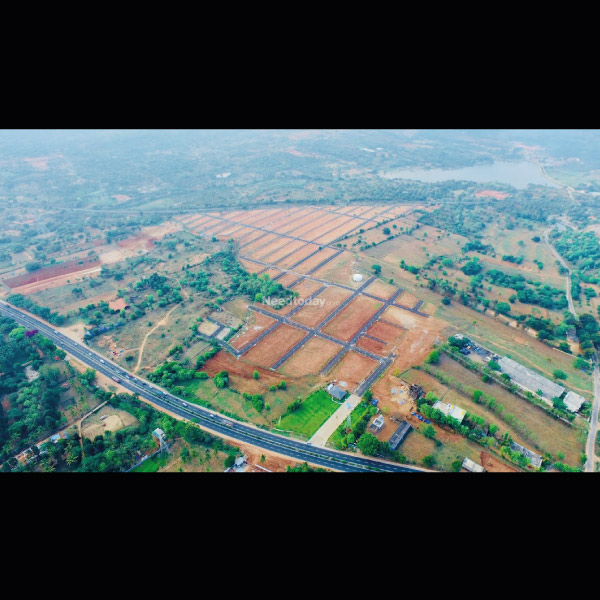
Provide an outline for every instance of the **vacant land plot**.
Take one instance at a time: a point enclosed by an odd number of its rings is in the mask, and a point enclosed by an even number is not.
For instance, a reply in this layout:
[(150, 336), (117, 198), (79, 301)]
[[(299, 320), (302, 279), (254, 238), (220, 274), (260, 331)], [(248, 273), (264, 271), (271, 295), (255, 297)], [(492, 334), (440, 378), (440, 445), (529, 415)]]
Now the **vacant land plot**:
[(298, 250), (306, 245), (306, 243), (302, 241), (296, 240), (290, 240), (284, 237), (285, 242), (280, 249), (276, 251), (271, 253), (267, 258), (269, 263), (275, 263), (284, 257)]
[(101, 265), (100, 261), (96, 258), (86, 258), (86, 259), (66, 261), (65, 262), (38, 269), (32, 272), (24, 273), (21, 275), (5, 279), (3, 283), (12, 289), (58, 277), (64, 276), (97, 267)]
[(261, 272), (261, 271), (265, 270), (265, 266), (259, 263), (253, 261), (249, 259), (240, 258), (239, 260), (245, 270), (252, 274)]
[(384, 282), (379, 279), (375, 279), (364, 291), (369, 294), (376, 296), (385, 300), (388, 300), (396, 291), (397, 293), (398, 288), (394, 286)]
[(331, 396), (324, 390), (318, 390), (306, 398), (302, 403), (299, 409), (283, 417), (276, 426), (277, 429), (292, 432), (304, 438), (310, 438), (329, 417), (338, 409), (340, 405), (332, 400)]
[(280, 249), (288, 247), (289, 241), (287, 238), (278, 237), (272, 241), (248, 254), (248, 255), (257, 260), (264, 260), (264, 262), (271, 262), (271, 258), (265, 259), (265, 256), (270, 254)]
[(306, 221), (303, 225), (290, 231), (289, 234), (307, 240), (311, 240), (319, 236), (314, 233), (320, 231), (319, 235), (332, 228), (338, 220), (346, 221), (348, 218), (333, 214), (319, 213), (311, 220)]
[(323, 338), (313, 337), (278, 369), (285, 375), (301, 376), (318, 374), (334, 355), (341, 350), (341, 346)]
[(350, 252), (344, 251), (334, 259), (327, 263), (313, 274), (314, 277), (328, 280), (334, 283), (338, 283), (357, 288), (364, 284), (364, 282), (353, 282), (352, 275), (356, 272), (355, 268), (356, 264), (353, 256)]
[[(302, 274), (307, 274), (310, 270), (314, 268), (322, 262), (327, 259), (334, 255), (336, 251), (330, 248), (324, 248), (312, 256), (303, 261), (303, 262), (294, 268), (295, 271)], [(318, 249), (318, 246), (313, 246), (312, 249), (313, 252)]]
[(348, 351), (336, 366), (332, 370), (329, 374), (330, 378), (346, 382), (348, 391), (352, 391), (378, 366), (378, 362), (368, 357), (353, 351)]
[(340, 238), (351, 231), (355, 230), (358, 226), (364, 225), (364, 221), (361, 221), (355, 218), (354, 220), (339, 226), (331, 232), (320, 236), (314, 239), (315, 242), (325, 244), (329, 244)]
[(364, 349), (380, 356), (386, 356), (390, 353), (392, 348), (387, 343), (379, 341), (363, 336), (357, 340), (357, 347)]
[(292, 317), (293, 320), (310, 327), (316, 327), (335, 309), (345, 300), (348, 298), (351, 292), (342, 288), (331, 286), (326, 289), (313, 299), (320, 304), (315, 304), (307, 305)]
[(239, 350), (256, 339), (264, 330), (274, 324), (276, 320), (256, 311), (249, 311), (247, 322), (238, 333), (235, 337), (230, 340), (230, 345)]
[(291, 255), (277, 261), (277, 266), (279, 267), (288, 269), (299, 263), (304, 259), (314, 252), (318, 250), (319, 246), (313, 244), (309, 244), (303, 247), (302, 247)]
[(244, 255), (249, 256), (255, 251), (269, 244), (274, 241), (279, 241), (282, 239), (277, 236), (273, 234), (267, 234), (261, 231), (262, 235), (259, 238), (244, 246)]
[(105, 431), (110, 431), (115, 432), (125, 428), (138, 425), (139, 423), (135, 417), (126, 411), (114, 408), (110, 406), (103, 406), (100, 410), (86, 418), (82, 424), (82, 436), (92, 440), (98, 435), (103, 436)]
[(359, 296), (353, 300), (329, 323), (324, 327), (323, 332), (335, 337), (344, 341), (348, 341), (358, 332), (363, 328), (366, 324), (382, 306), (382, 302), (363, 296)]
[(405, 330), (401, 327), (392, 325), (379, 320), (377, 320), (367, 331), (368, 334), (387, 343), (398, 344), (405, 335)]
[(245, 354), (245, 359), (261, 366), (270, 367), (289, 350), (297, 343), (307, 335), (306, 331), (295, 328), (285, 324), (282, 324)]
[(286, 273), (276, 281), (281, 284), (285, 287), (287, 287), (294, 282), (298, 280), (298, 276), (296, 274), (292, 273)]

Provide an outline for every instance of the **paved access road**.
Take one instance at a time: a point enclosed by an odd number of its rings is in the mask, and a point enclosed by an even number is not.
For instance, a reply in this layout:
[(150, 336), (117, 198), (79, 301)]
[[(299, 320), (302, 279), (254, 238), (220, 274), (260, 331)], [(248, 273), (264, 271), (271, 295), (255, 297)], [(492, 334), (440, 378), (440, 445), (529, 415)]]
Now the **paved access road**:
[(109, 377), (119, 379), (122, 386), (160, 410), (172, 413), (194, 422), (212, 433), (284, 455), (291, 458), (336, 470), (350, 472), (356, 471), (421, 472), (425, 469), (396, 464), (386, 461), (365, 458), (322, 448), (315, 448), (304, 442), (296, 441), (226, 417), (205, 408), (190, 404), (162, 389), (128, 372), (108, 359), (103, 358), (84, 345), (80, 344), (30, 315), (0, 301), (0, 314), (7, 316), (24, 326), (33, 329), (37, 329), (61, 348), (88, 366)]

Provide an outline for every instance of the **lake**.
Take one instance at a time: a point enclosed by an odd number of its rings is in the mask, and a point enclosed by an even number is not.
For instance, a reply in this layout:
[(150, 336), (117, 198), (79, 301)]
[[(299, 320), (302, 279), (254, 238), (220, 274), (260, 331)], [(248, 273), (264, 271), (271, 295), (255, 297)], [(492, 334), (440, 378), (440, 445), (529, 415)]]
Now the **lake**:
[(511, 185), (522, 190), (530, 184), (558, 187), (555, 183), (541, 174), (537, 164), (525, 161), (520, 162), (496, 162), (492, 164), (472, 166), (455, 169), (427, 169), (423, 168), (409, 169), (402, 168), (392, 169), (380, 172), (380, 176), (389, 179), (409, 179), (427, 182), (438, 182), (450, 180), (462, 180), (483, 183), (497, 182)]

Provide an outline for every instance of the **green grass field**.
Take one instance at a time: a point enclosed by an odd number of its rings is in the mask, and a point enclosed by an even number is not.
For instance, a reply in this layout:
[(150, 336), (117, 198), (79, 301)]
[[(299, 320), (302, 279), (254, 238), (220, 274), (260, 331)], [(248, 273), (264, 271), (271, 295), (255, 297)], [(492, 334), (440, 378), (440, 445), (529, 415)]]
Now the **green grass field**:
[(156, 456), (148, 459), (143, 463), (131, 471), (134, 472), (142, 472), (151, 473), (156, 472), (162, 467), (166, 465), (168, 457), (167, 455), (163, 455), (162, 457)]
[[(351, 427), (353, 427), (369, 408), (368, 404), (362, 402), (351, 412)], [(333, 447), (338, 443), (342, 441), (342, 436), (336, 428), (336, 430), (329, 439), (327, 443)]]
[(308, 396), (303, 402), (300, 408), (294, 412), (281, 418), (280, 422), (276, 426), (277, 429), (291, 431), (303, 437), (310, 438), (329, 417), (340, 405), (334, 402), (325, 390), (317, 390)]

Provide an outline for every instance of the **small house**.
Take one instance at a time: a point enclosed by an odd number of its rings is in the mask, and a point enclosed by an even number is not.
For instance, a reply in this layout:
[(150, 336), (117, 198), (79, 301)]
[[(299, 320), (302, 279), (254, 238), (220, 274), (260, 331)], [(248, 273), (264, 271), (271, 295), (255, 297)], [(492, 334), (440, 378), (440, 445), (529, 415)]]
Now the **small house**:
[(329, 384), (327, 387), (327, 390), (330, 395), (336, 399), (341, 402), (346, 397), (347, 391), (333, 384)]
[(376, 417), (372, 423), (371, 422), (370, 428), (376, 432), (380, 432), (383, 427), (384, 423), (384, 418), (382, 414), (381, 414)]
[(485, 472), (485, 471), (484, 467), (467, 458), (465, 458), (462, 464), (462, 468), (470, 472)]
[(165, 434), (163, 430), (159, 428), (156, 428), (152, 433), (153, 436), (161, 442), (165, 442)]
[(61, 437), (60, 433), (59, 433), (52, 435), (50, 438), (50, 442), (54, 443), (54, 444), (58, 442), (61, 438)]

